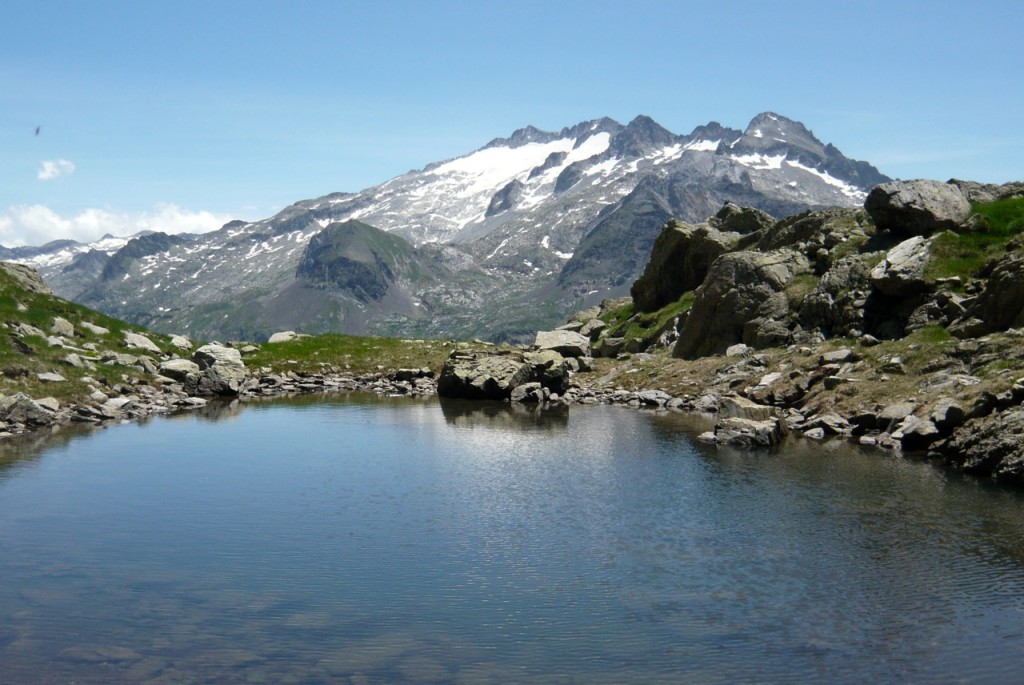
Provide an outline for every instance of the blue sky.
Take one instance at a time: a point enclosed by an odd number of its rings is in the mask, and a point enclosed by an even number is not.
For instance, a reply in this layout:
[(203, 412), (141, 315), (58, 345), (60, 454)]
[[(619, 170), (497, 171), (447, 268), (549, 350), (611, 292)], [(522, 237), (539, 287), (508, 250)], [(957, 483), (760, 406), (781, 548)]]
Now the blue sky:
[(545, 2), (395, 2), (47, 2), (0, 3), (0, 245), (35, 244), (62, 237), (92, 239), (106, 232), (209, 230), (232, 218), (262, 219), (295, 201), (337, 191), (357, 191), (428, 163), (462, 155), (529, 123), (550, 131), (605, 115), (624, 122), (644, 113), (678, 134), (713, 120), (741, 129), (761, 110), (796, 118), (852, 158), (868, 160), (893, 177), (966, 178), (990, 182), (1024, 180), (1024, 51), (1020, 46), (1024, 2), (925, 2), (738, 2), (577, 1)]

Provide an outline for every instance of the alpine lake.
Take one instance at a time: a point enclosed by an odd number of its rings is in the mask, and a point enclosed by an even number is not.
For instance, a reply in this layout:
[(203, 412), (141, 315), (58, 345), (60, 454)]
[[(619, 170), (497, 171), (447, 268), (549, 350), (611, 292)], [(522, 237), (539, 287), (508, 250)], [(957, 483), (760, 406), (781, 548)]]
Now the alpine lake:
[(838, 443), (791, 440), (780, 453), (730, 451), (695, 440), (709, 426), (699, 417), (616, 407), (528, 408), (497, 403), (386, 398), (356, 394), (210, 406), (206, 410), (84, 432), (69, 430), (0, 443), (0, 683), (452, 683), (1019, 683), (1024, 681), (1024, 493), (940, 470), (930, 464)]

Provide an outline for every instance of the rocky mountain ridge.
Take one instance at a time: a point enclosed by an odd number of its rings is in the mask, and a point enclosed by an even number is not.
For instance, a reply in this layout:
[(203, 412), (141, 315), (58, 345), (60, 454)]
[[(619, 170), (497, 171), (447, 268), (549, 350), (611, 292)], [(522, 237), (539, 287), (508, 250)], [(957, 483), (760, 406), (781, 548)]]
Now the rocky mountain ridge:
[[(662, 224), (671, 216), (699, 222), (715, 212), (727, 200), (782, 216), (805, 209), (859, 204), (873, 185), (889, 180), (868, 164), (847, 159), (834, 146), (823, 144), (803, 125), (770, 112), (756, 116), (743, 132), (713, 122), (685, 135), (674, 134), (643, 115), (624, 125), (604, 117), (550, 133), (528, 126), (464, 156), (433, 164), (357, 193), (336, 193), (296, 203), (264, 221), (230, 223), (210, 234), (169, 238), (138, 237), (126, 244), (72, 245), (14, 257), (38, 268), (58, 294), (158, 330), (186, 331), (198, 337), (259, 338), (286, 326), (307, 330), (516, 339), (561, 318), (574, 308), (625, 292), (642, 268)], [(392, 280), (378, 298), (309, 282), (300, 268), (310, 241), (322, 230), (355, 220), (404, 240), (439, 278)], [(103, 255), (118, 263), (118, 278), (111, 278)]]

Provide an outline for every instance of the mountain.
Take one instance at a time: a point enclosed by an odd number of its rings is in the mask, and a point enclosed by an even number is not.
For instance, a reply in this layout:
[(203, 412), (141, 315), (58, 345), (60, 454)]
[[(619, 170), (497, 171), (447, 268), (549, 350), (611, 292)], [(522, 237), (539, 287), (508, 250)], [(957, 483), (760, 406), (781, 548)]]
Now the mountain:
[(337, 193), (298, 202), (262, 222), (233, 221), (213, 233), (191, 236), (149, 235), (91, 245), (63, 244), (6, 257), (36, 266), (58, 294), (136, 323), (202, 338), (259, 338), (286, 327), (309, 331), (373, 332), (407, 336), (459, 336), (514, 339), (561, 320), (569, 310), (625, 292), (642, 270), (656, 236), (668, 217), (701, 222), (729, 201), (781, 216), (805, 209), (860, 205), (870, 188), (889, 179), (868, 163), (848, 159), (832, 145), (822, 143), (802, 124), (773, 113), (762, 113), (742, 131), (711, 122), (685, 135), (673, 134), (646, 115), (623, 125), (606, 117), (551, 132), (527, 126), (466, 155), (412, 171), (357, 193)]

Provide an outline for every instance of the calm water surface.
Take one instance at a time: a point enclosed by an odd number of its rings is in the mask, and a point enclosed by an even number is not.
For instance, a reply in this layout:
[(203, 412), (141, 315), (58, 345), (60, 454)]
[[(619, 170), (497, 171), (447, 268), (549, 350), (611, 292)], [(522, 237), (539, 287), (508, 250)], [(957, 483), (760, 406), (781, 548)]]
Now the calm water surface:
[(360, 398), (255, 405), (0, 447), (0, 682), (5, 683), (851, 683), (1020, 683), (1024, 677), (1024, 496), (881, 453), (797, 443), (779, 455), (721, 451), (698, 444), (692, 418), (607, 407), (583, 407), (537, 414), (497, 405)]

